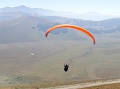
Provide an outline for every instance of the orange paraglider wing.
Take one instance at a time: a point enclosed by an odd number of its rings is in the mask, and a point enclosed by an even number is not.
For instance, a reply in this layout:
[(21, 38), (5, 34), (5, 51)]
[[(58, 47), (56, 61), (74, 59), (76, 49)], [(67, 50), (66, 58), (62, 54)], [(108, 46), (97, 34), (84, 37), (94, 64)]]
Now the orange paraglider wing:
[(57, 29), (58, 28), (71, 28), (81, 31), (85, 33), (92, 38), (94, 45), (96, 43), (95, 38), (92, 34), (93, 33), (91, 33), (87, 30), (78, 26), (74, 25), (67, 24), (63, 24), (61, 25), (57, 25), (50, 28), (46, 31), (46, 37), (47, 37), (49, 33), (53, 30)]

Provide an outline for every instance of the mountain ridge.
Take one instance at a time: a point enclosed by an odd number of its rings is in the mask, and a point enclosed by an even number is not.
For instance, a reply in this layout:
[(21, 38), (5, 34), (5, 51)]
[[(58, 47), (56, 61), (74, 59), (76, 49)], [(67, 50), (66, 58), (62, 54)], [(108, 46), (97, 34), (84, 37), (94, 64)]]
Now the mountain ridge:
[(107, 15), (103, 15), (96, 12), (81, 13), (69, 12), (60, 11), (56, 11), (48, 9), (38, 8), (33, 8), (27, 7), (23, 5), (19, 6), (13, 7), (8, 7), (0, 8), (0, 13), (16, 12), (20, 12), (25, 13), (31, 15), (38, 16), (36, 15), (41, 16), (60, 16), (64, 17), (73, 18), (87, 20), (95, 20), (95, 21), (99, 20), (103, 20), (107, 19), (120, 17), (120, 16)]

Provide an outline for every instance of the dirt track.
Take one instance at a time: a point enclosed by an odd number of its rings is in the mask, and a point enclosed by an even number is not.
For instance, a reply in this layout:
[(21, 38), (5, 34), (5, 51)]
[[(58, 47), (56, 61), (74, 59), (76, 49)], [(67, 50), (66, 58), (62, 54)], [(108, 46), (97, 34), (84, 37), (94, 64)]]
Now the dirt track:
[(73, 85), (69, 85), (56, 87), (46, 88), (42, 88), (45, 89), (73, 89), (84, 88), (94, 86), (103, 85), (107, 84), (120, 83), (120, 79), (116, 79), (112, 80), (109, 80), (96, 82), (86, 83), (77, 84)]

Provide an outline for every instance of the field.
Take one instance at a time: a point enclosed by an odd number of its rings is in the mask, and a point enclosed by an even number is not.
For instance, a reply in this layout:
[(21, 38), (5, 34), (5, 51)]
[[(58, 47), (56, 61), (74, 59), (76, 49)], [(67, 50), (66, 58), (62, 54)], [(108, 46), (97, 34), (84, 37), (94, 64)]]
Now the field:
[(8, 86), (0, 86), (0, 89), (119, 89), (120, 87), (120, 79), (107, 79), (105, 80), (98, 80), (84, 81), (80, 82), (80, 81), (67, 82), (61, 83), (44, 83), (38, 84), (40, 83), (36, 84), (29, 84), (25, 85), (27, 84), (18, 85), (10, 86), (12, 85)]
[[(82, 81), (99, 79), (120, 78), (120, 59), (119, 61), (120, 55), (120, 50), (119, 45), (120, 47), (120, 42), (118, 38), (113, 38), (109, 39), (104, 37), (104, 38), (98, 36), (97, 42), (96, 46), (92, 44), (91, 40), (54, 40), (52, 41), (47, 39), (43, 41), (37, 42), (18, 43), (8, 44), (1, 44), (0, 47), (0, 85), (8, 85), (25, 84), (46, 83), (52, 83), (56, 82), (59, 83), (63, 82), (63, 83), (67, 82), (78, 81)], [(68, 71), (69, 72), (64, 72), (63, 68), (64, 63), (71, 65)]]
[(84, 89), (120, 89), (120, 83), (115, 83), (117, 84), (110, 84), (99, 86), (90, 87), (86, 88), (81, 88)]

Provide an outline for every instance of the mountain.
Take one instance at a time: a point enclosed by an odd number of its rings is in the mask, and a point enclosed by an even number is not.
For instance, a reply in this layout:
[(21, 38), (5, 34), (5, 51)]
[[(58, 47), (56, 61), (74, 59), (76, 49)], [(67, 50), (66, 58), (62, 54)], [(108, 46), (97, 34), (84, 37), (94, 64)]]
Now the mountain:
[(0, 21), (9, 20), (10, 20), (24, 16), (30, 16), (30, 14), (21, 12), (2, 12), (4, 13), (0, 13)]
[[(49, 22), (49, 20), (42, 19), (44, 18), (31, 17), (27, 16), (29, 17), (22, 17), (12, 20), (4, 21), (0, 23), (0, 38), (3, 38), (1, 39), (0, 39), (0, 43), (7, 43), (22, 42), (26, 42), (35, 41), (39, 41), (40, 34), (43, 34), (41, 33), (35, 28), (37, 22), (38, 25), (38, 23), (42, 23), (43, 21), (44, 20), (44, 22)], [(51, 20), (50, 22), (52, 22)]]
[(53, 16), (58, 15), (58, 12), (51, 10), (44, 9), (40, 8), (30, 8), (23, 5), (16, 7), (10, 7), (0, 8), (0, 21), (8, 20), (13, 19), (24, 16)]
[[(99, 21), (86, 20), (80, 19), (75, 19), (74, 16), (71, 18), (69, 18), (69, 16), (75, 15), (81, 16), (79, 14), (75, 13), (68, 12), (66, 13), (62, 12), (68, 17), (67, 18), (64, 16), (63, 18), (61, 12), (53, 11), (40, 8), (31, 8), (21, 5), (23, 6), (13, 7), (9, 7), (1, 8), (0, 11), (0, 43), (4, 43), (21, 42), (27, 42), (40, 41), (40, 39), (45, 39), (45, 35), (44, 35), (47, 29), (55, 25), (62, 24), (72, 24), (77, 25), (83, 27), (87, 29), (94, 34), (109, 33), (111, 33), (120, 32), (120, 18), (116, 18)], [(78, 33), (71, 30), (65, 29), (60, 29), (50, 32), (54, 35), (52, 35), (55, 39), (56, 34), (60, 34), (59, 40), (60, 39), (65, 39), (63, 40), (70, 39), (75, 39), (73, 40), (79, 39), (83, 39), (86, 37), (83, 37)], [(83, 16), (87, 16), (87, 17), (91, 16), (95, 17), (97, 16), (101, 16), (100, 14), (93, 12), (91, 13), (83, 14)], [(67, 34), (67, 36), (65, 35), (63, 34)], [(119, 37), (118, 35), (115, 37)]]
[[(14, 18), (16, 19), (7, 20), (0, 22), (0, 43), (24, 42), (28, 42), (39, 41), (43, 39), (44, 41), (45, 37), (45, 33), (47, 29), (55, 25), (62, 24), (72, 24), (80, 26), (85, 28), (94, 34), (109, 33), (111, 33), (120, 32), (120, 18), (111, 19), (100, 21), (83, 20), (79, 19), (74, 19), (62, 17), (54, 16), (38, 16), (40, 17), (34, 16), (21, 16), (23, 17)], [(52, 35), (51, 40), (53, 36), (54, 40), (56, 38), (54, 37), (59, 35), (60, 36), (59, 39), (65, 39), (63, 40), (70, 39), (75, 39), (73, 40), (80, 39), (85, 39), (84, 34), (83, 37), (78, 33), (77, 32), (77, 31), (65, 29), (59, 29), (51, 32)], [(66, 33), (67, 35), (67, 36), (65, 35)]]
[[(8, 20), (0, 22), (0, 43), (12, 43), (16, 42), (14, 43), (19, 42), (29, 42), (40, 41), (41, 39), (45, 39), (45, 33), (47, 29), (55, 25), (60, 24), (60, 23), (50, 20), (40, 17), (28, 16), (22, 16), (24, 17), (15, 18), (17, 19)], [(54, 31), (53, 30), (52, 34), (58, 34), (67, 32), (67, 30), (65, 29), (62, 30)]]
[(23, 5), (15, 7), (8, 7), (2, 8), (0, 9), (0, 13), (7, 12), (21, 12), (26, 13), (32, 15), (37, 15), (35, 14), (44, 15), (48, 15), (46, 14), (51, 15), (53, 15), (57, 13), (58, 12), (52, 11), (54, 10), (50, 10), (39, 8), (33, 8), (27, 7)]
[[(33, 8), (27, 7), (23, 5), (15, 7), (10, 7), (0, 8), (0, 19), (1, 21), (1, 17), (3, 21), (4, 18), (3, 17), (10, 18), (10, 19), (14, 17), (11, 17), (11, 14), (14, 13), (15, 13), (14, 19), (16, 17), (17, 17), (21, 16), (19, 14), (20, 12), (23, 17), (23, 15), (36, 16), (60, 16), (70, 18), (80, 19), (87, 20), (95, 20), (95, 21), (99, 20), (103, 20), (107, 19), (120, 17), (120, 16), (105, 15), (100, 14), (95, 12), (81, 13), (70, 12), (56, 11), (51, 10), (47, 9), (39, 8)], [(5, 15), (8, 13), (10, 15)]]
[(80, 26), (85, 28), (92, 32), (92, 33), (97, 34), (104, 33), (108, 33), (117, 32), (118, 31), (119, 33), (120, 29), (119, 31), (120, 27), (120, 18), (116, 18), (110, 19), (99, 21), (84, 20), (78, 19), (74, 19), (62, 17), (54, 16), (49, 16), (45, 17), (47, 16), (43, 17), (46, 18), (50, 20), (65, 24), (67, 23), (68, 24), (72, 24)]
[(93, 12), (82, 13), (68, 12), (59, 12), (60, 15), (57, 16), (61, 16), (65, 17), (78, 19), (89, 20), (97, 21), (104, 20), (112, 18), (115, 18), (120, 17), (120, 16), (107, 15), (103, 15), (99, 13)]

